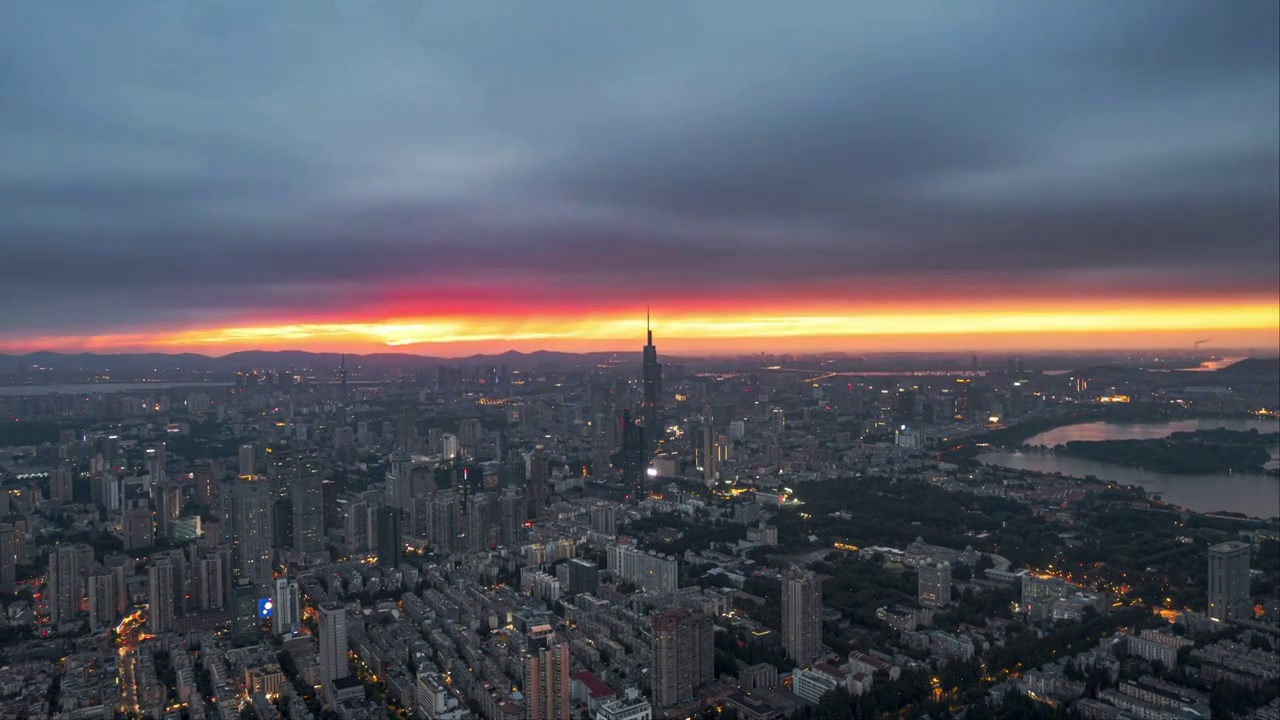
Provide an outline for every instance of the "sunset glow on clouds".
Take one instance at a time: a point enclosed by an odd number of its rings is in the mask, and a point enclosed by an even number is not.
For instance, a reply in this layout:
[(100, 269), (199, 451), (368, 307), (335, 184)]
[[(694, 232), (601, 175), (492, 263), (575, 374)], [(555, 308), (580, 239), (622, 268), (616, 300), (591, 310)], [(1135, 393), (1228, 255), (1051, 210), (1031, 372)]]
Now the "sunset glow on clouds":
[(1123, 348), (1183, 347), (1210, 337), (1215, 347), (1275, 348), (1280, 342), (1280, 4), (1259, 1), (1127, 0), (1106, 12), (1061, 2), (780, 3), (614, 4), (561, 0), (553, 13), (539, 3), (379, 3), (377, 11), (286, 0), (265, 4), (236, 1), (213, 6), (17, 3), (0, 24), (5, 107), (0, 120), (0, 350), (193, 351), (215, 354), (249, 348), (416, 352), (449, 355), (520, 349), (635, 349), (645, 306), (653, 306), (664, 351)]
[[(1116, 347), (1131, 347), (1133, 342), (1170, 347), (1188, 345), (1210, 328), (1219, 331), (1219, 345), (1265, 347), (1276, 339), (1280, 310), (1275, 304), (1257, 303), (1215, 307), (1195, 306), (1071, 310), (1047, 309), (1012, 311), (834, 313), (830, 314), (664, 315), (657, 319), (656, 331), (665, 349), (706, 352), (778, 349), (841, 350), (909, 348), (935, 350), (964, 350), (982, 336), (982, 346), (1014, 349)], [(634, 349), (646, 332), (644, 318), (634, 313), (628, 316), (570, 315), (562, 317), (404, 318), (379, 322), (311, 322), (106, 335), (33, 338), (13, 348), (112, 351), (192, 351), (215, 354), (247, 349), (310, 349), (330, 351), (404, 351), (446, 355), (514, 349)]]

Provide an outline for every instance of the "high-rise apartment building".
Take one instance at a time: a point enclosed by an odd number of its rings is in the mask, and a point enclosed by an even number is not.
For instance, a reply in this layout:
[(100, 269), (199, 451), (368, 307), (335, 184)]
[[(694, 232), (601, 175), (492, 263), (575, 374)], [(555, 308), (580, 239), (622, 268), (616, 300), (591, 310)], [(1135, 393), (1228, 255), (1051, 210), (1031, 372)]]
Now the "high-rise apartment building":
[(691, 699), (694, 690), (713, 679), (714, 675), (714, 644), (711, 617), (703, 613), (693, 613), (680, 609), (669, 609), (652, 616), (652, 696), (654, 705), (663, 708), (670, 707)]
[(65, 503), (72, 503), (74, 468), (69, 462), (62, 462), (50, 472), (49, 478), (50, 488), (49, 497), (51, 501)]
[(678, 562), (675, 557), (659, 554), (653, 551), (643, 551), (632, 545), (614, 543), (606, 546), (606, 557), (609, 570), (616, 579), (635, 584), (642, 591), (652, 593), (665, 593), (674, 592), (678, 586)]
[(594, 506), (591, 510), (591, 523), (592, 531), (600, 534), (609, 535), (615, 535), (617, 532), (617, 506), (610, 504)]
[(81, 599), (79, 557), (74, 546), (69, 544), (58, 544), (50, 551), (49, 560), (47, 596), (46, 605), (51, 622), (56, 624), (75, 620), (78, 613), (79, 605)]
[(822, 649), (822, 600), (821, 581), (815, 573), (792, 566), (784, 575), (782, 583), (781, 613), (783, 643), (789, 658), (800, 666), (807, 666), (820, 657)]
[(235, 486), (233, 500), (233, 542), (235, 549), (235, 568), (240, 578), (263, 585), (271, 579), (274, 568), (274, 505), (276, 500), (267, 487), (259, 483), (240, 483)]
[(168, 555), (154, 558), (148, 568), (148, 631), (154, 634), (172, 631), (174, 620), (178, 614), (179, 604), (182, 598), (181, 575), (175, 558)]
[(530, 652), (524, 659), (523, 693), (525, 701), (525, 720), (569, 720), (571, 711), (571, 690), (569, 645), (562, 643), (554, 643)]
[(1210, 618), (1217, 620), (1243, 619), (1251, 616), (1250, 565), (1250, 545), (1244, 542), (1228, 541), (1211, 546), (1208, 551), (1208, 614)]
[(938, 608), (949, 604), (951, 597), (952, 571), (949, 563), (929, 560), (921, 564), (918, 568), (918, 601), (922, 607)]
[(133, 550), (151, 547), (154, 543), (153, 511), (145, 506), (138, 508), (128, 509), (123, 512), (122, 521), (123, 538), (125, 550)]
[(103, 567), (89, 575), (87, 584), (89, 608), (89, 622), (91, 630), (114, 626), (118, 621), (117, 603), (118, 595), (117, 582), (118, 574), (113, 568)]

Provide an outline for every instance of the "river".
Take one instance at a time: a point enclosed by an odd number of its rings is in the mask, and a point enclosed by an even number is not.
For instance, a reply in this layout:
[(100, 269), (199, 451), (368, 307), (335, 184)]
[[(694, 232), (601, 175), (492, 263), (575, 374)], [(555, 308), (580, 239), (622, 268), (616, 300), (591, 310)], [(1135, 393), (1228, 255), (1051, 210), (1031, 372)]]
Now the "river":
[(39, 397), (51, 394), (87, 395), (94, 394), (106, 394), (122, 392), (155, 391), (175, 388), (224, 387), (232, 386), (232, 382), (156, 382), (122, 383), (106, 382), (99, 383), (10, 386), (0, 387), (0, 397)]
[[(1236, 473), (1221, 473), (1198, 475), (1169, 474), (1098, 461), (1059, 455), (1046, 451), (1001, 451), (984, 452), (977, 457), (980, 462), (1017, 469), (1082, 477), (1089, 475), (1127, 485), (1141, 485), (1147, 492), (1161, 495), (1165, 501), (1199, 512), (1230, 511), (1258, 517), (1280, 516), (1280, 479), (1262, 474)], [(1125, 423), (1095, 422), (1059, 427), (1029, 438), (1027, 445), (1051, 447), (1071, 441), (1084, 441), (1164, 438), (1175, 432), (1222, 428), (1233, 430), (1257, 430), (1264, 433), (1280, 431), (1280, 421), (1261, 419), (1204, 419), (1155, 423)], [(1272, 458), (1269, 467), (1280, 465), (1280, 448), (1269, 448)]]

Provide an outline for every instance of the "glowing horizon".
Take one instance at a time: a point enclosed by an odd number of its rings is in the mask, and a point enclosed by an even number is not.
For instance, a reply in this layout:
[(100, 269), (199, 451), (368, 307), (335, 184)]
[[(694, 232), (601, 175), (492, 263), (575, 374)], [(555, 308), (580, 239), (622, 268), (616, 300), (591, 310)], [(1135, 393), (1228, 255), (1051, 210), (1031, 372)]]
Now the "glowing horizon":
[[(654, 331), (665, 352), (808, 351), (959, 351), (977, 348), (1004, 350), (1163, 349), (1189, 346), (1197, 340), (1210, 339), (1214, 348), (1274, 348), (1280, 340), (1280, 304), (1257, 300), (1232, 302), (1178, 302), (1040, 306), (1012, 309), (1005, 304), (956, 308), (915, 308), (903, 310), (834, 307), (821, 313), (810, 307), (698, 312), (660, 311), (654, 317)], [(174, 328), (104, 334), (0, 338), (0, 352), (197, 352), (216, 355), (245, 350), (305, 350), (335, 352), (401, 352), (449, 356), (515, 350), (613, 351), (634, 349), (644, 336), (644, 312), (607, 311), (577, 315), (561, 310), (537, 315), (504, 314), (431, 316), (425, 314), (337, 319), (269, 320), (186, 329)]]

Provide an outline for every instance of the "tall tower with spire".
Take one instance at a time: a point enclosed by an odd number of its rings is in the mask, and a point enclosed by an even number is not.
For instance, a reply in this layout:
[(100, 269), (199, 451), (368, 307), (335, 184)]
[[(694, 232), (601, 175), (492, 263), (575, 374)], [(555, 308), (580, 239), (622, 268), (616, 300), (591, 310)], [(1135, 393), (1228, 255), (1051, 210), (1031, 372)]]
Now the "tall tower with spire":
[(340, 368), (339, 372), (340, 376), (340, 384), (341, 400), (345, 403), (347, 399), (347, 371), (345, 365), (345, 353), (342, 353), (340, 361)]
[(658, 361), (657, 353), (653, 341), (649, 310), (646, 308), (646, 321), (647, 343), (643, 349), (642, 381), (643, 397), (643, 416), (647, 450), (651, 450), (653, 446), (661, 436), (660, 398), (662, 390), (662, 366)]

